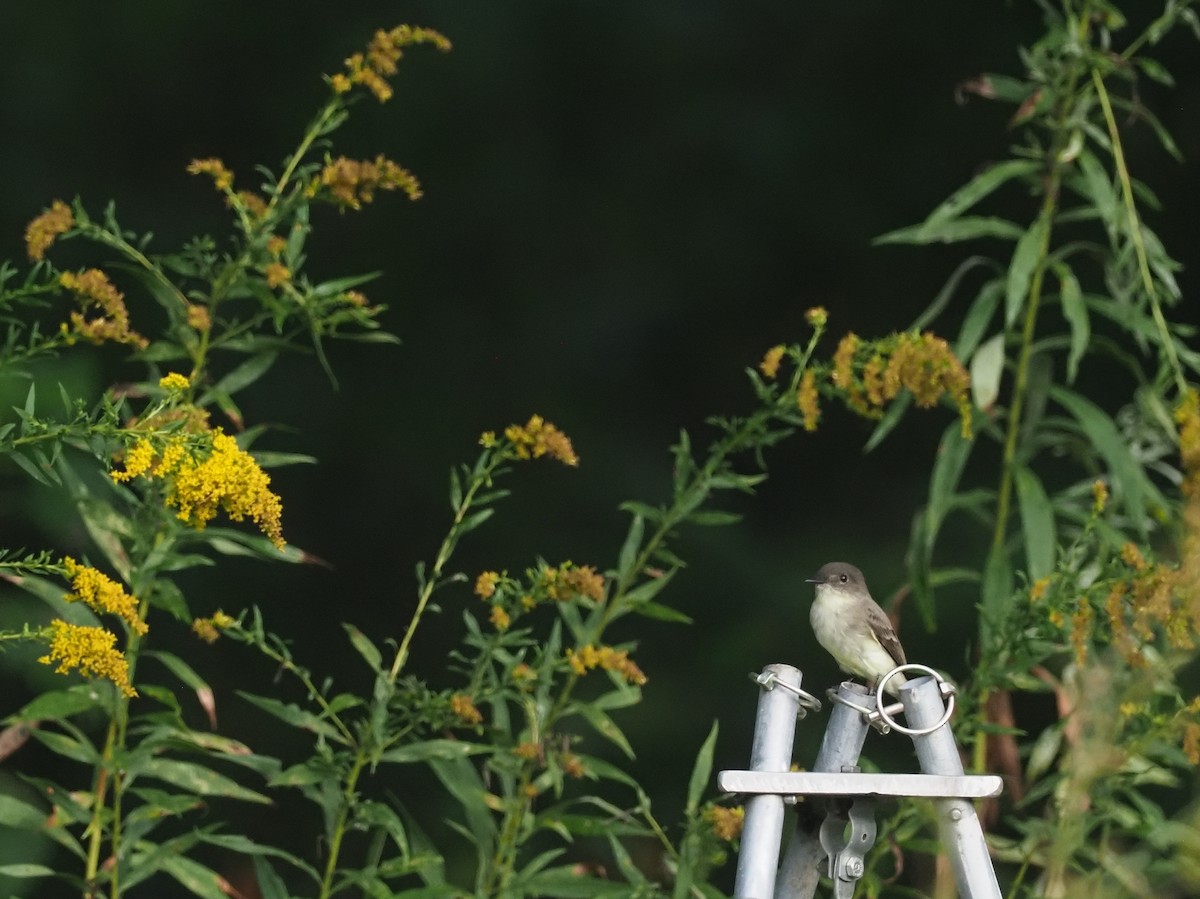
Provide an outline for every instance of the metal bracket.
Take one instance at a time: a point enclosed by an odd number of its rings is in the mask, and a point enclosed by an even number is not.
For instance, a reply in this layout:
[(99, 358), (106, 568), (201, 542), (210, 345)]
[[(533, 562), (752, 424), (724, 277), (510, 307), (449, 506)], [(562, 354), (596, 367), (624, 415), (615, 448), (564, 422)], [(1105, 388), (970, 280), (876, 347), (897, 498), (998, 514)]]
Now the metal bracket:
[[(825, 692), (829, 700), (846, 706), (860, 713), (868, 724), (882, 734), (889, 734), (893, 729), (910, 736), (924, 736), (942, 727), (948, 722), (956, 707), (956, 687), (936, 671), (928, 666), (915, 663), (910, 663), (893, 668), (881, 678), (875, 688), (876, 708), (869, 708), (843, 696), (834, 687)], [(896, 702), (889, 705), (884, 702), (884, 691), (887, 683), (898, 674), (910, 670), (918, 670), (934, 678), (941, 694), (947, 701), (943, 715), (935, 723), (923, 728), (914, 728), (898, 723), (894, 716), (905, 709), (903, 703)]]
[(976, 799), (1000, 795), (1004, 783), (998, 775), (944, 775), (911, 773), (811, 772), (768, 772), (737, 770), (725, 770), (718, 773), (717, 784), (722, 791), (749, 795), (816, 796), (850, 797), (867, 796)]
[(806, 716), (808, 711), (821, 712), (822, 704), (818, 699), (799, 687), (780, 679), (771, 671), (765, 670), (758, 674), (751, 672), (748, 677), (765, 690), (770, 690), (779, 687), (793, 693), (799, 701), (799, 707), (797, 711), (797, 718), (801, 720)]

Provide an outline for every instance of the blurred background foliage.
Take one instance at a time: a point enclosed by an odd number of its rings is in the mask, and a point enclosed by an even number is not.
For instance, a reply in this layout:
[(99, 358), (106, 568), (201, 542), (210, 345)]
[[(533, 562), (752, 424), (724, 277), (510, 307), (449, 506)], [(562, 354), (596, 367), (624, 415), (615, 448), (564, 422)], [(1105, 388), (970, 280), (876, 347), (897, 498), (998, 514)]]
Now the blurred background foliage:
[[(877, 336), (907, 326), (941, 286), (962, 248), (871, 248), (872, 237), (913, 222), (1006, 148), (1006, 107), (958, 97), (955, 86), (983, 71), (1017, 72), (1017, 47), (1038, 33), (1035, 4), (849, 4), (667, 2), (339, 3), (165, 5), (138, 0), (121, 4), (7, 4), (0, 36), (0, 258), (21, 258), (23, 226), (53, 198), (116, 199), (123, 224), (160, 235), (150, 249), (173, 247), (194, 233), (220, 233), (227, 214), (207, 182), (184, 173), (189, 159), (217, 155), (245, 178), (254, 162), (281, 159), (326, 91), (316, 73), (334, 71), (374, 28), (405, 21), (437, 28), (455, 41), (451, 56), (417, 53), (406, 59), (389, 106), (362, 105), (339, 139), (339, 152), (370, 157), (381, 150), (420, 176), (426, 197), (415, 205), (388, 198), (360, 216), (320, 209), (309, 272), (384, 271), (367, 294), (391, 307), (381, 323), (403, 339), (403, 347), (331, 346), (336, 391), (309, 360), (288, 360), (241, 398), (247, 421), (300, 423), (270, 436), (270, 448), (313, 453), (320, 464), (274, 471), (289, 540), (329, 563), (305, 568), (236, 563), (188, 574), (183, 583), (197, 615), (256, 603), (289, 628), (299, 657), (320, 658), (334, 675), (353, 655), (335, 624), (346, 620), (379, 637), (402, 629), (414, 605), (413, 564), (432, 553), (448, 519), (444, 471), (471, 453), (479, 432), (541, 413), (571, 435), (582, 465), (520, 472), (502, 522), (463, 543), (456, 561), (465, 571), (523, 569), (533, 555), (601, 566), (614, 557), (625, 530), (618, 499), (663, 500), (669, 489), (669, 446), (683, 425), (701, 443), (707, 414), (740, 412), (750, 404), (743, 373), (772, 344), (800, 339), (807, 307), (829, 308), (831, 340), (846, 329)], [(860, 453), (872, 425), (832, 409), (816, 433), (767, 453), (771, 477), (758, 496), (736, 499), (743, 526), (686, 532), (678, 550), (691, 564), (675, 581), (670, 602), (696, 619), (691, 628), (637, 619), (638, 661), (650, 679), (643, 702), (622, 716), (644, 782), (661, 784), (663, 810), (680, 806), (691, 759), (715, 717), (723, 722), (716, 767), (745, 765), (756, 694), (744, 674), (780, 660), (802, 667), (814, 692), (840, 679), (808, 630), (805, 577), (830, 558), (856, 562), (882, 602), (906, 583), (903, 554), (941, 427), (913, 417), (876, 453)], [(1144, 130), (1128, 134), (1130, 162), (1166, 204), (1146, 216), (1169, 250), (1189, 266), (1179, 277), (1184, 296), (1196, 292), (1195, 210), (1200, 202), (1200, 54), (1183, 34), (1155, 54), (1177, 78), (1172, 91), (1146, 82), (1144, 94), (1192, 166), (1177, 166)], [(0, 544), (87, 552), (87, 539), (55, 495), (9, 469), (0, 473)], [(957, 610), (942, 602), (935, 634), (907, 607), (900, 631), (911, 659), (963, 673), (975, 615), (969, 598)], [(231, 699), (233, 689), (271, 674), (247, 665), (243, 649), (219, 643), (210, 650), (221, 727), (254, 743), (255, 712)], [(121, 370), (119, 348), (41, 363), (41, 376), (93, 397)], [(456, 603), (472, 601), (465, 591), (443, 594), (445, 628), (429, 621), (412, 653), (415, 670), (441, 665), (458, 629)], [(6, 712), (23, 704), (51, 678), (16, 651), (1, 656)], [(902, 771), (916, 768), (905, 743), (872, 739), (867, 752)], [(823, 717), (799, 728), (797, 759), (815, 756)], [(22, 621), (21, 601), (6, 593), (1, 615)], [(25, 385), (2, 384), (0, 402), (12, 406)], [(1102, 385), (1108, 372), (1084, 369), (1083, 382)], [(937, 327), (953, 334), (954, 310)]]

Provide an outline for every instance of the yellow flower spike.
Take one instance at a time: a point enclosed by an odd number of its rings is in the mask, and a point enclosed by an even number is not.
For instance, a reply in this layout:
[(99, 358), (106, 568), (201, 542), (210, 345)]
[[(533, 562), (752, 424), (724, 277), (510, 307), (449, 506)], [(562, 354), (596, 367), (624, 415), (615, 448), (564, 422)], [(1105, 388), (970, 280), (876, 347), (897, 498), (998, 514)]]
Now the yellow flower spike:
[(73, 592), (64, 597), (68, 602), (81, 601), (96, 612), (113, 614), (125, 620), (136, 633), (145, 634), (149, 629), (138, 613), (137, 600), (126, 592), (120, 585), (96, 569), (80, 565), (70, 557), (65, 557), (61, 562), (71, 581)]
[[(149, 341), (129, 328), (129, 316), (123, 294), (115, 288), (104, 273), (97, 269), (89, 269), (77, 273), (65, 272), (60, 275), (59, 282), (61, 286), (75, 295), (83, 311), (71, 312), (68, 332), (97, 344), (108, 341), (131, 345), (137, 348), (145, 348)], [(99, 316), (89, 319), (83, 314), (91, 310), (93, 305), (101, 311)]]
[(123, 461), (123, 470), (114, 470), (110, 472), (111, 478), (118, 483), (129, 481), (144, 474), (149, 471), (154, 461), (155, 451), (149, 440), (140, 437), (132, 448), (126, 450)]
[(290, 271), (284, 264), (277, 262), (273, 262), (264, 267), (264, 274), (268, 287), (275, 288), (290, 282), (292, 276)]
[(39, 261), (44, 258), (46, 252), (62, 234), (70, 230), (74, 225), (73, 213), (68, 205), (60, 200), (54, 200), (49, 209), (32, 220), (26, 228), (25, 236), (26, 250), (31, 261)]
[(128, 663), (123, 654), (115, 648), (116, 635), (102, 628), (76, 625), (57, 619), (50, 623), (51, 635), (49, 653), (37, 659), (40, 663), (50, 665), (57, 663), (56, 673), (65, 674), (77, 669), (84, 677), (101, 677), (109, 680), (128, 697), (138, 696), (129, 679)]
[(819, 395), (816, 385), (815, 374), (812, 369), (807, 369), (802, 376), (797, 392), (796, 400), (798, 409), (801, 414), (804, 430), (809, 432), (816, 431), (820, 418)]
[(233, 174), (219, 158), (193, 159), (186, 168), (187, 172), (191, 174), (203, 174), (208, 175), (212, 178), (217, 189), (223, 192), (231, 190), (233, 182)]
[(489, 620), (498, 632), (505, 632), (511, 625), (511, 616), (502, 606), (496, 605), (491, 608)]
[(478, 710), (470, 696), (464, 693), (456, 693), (450, 697), (450, 705), (451, 711), (455, 716), (468, 725), (476, 725), (482, 722), (483, 718), (482, 713)]
[(554, 425), (535, 413), (524, 426), (514, 424), (505, 429), (504, 435), (511, 443), (517, 458), (523, 460), (534, 459), (547, 455), (569, 466), (577, 466), (579, 461), (573, 449), (570, 439)]
[(730, 842), (740, 836), (743, 828), (745, 811), (743, 806), (732, 807), (712, 806), (704, 811), (704, 818), (711, 826), (714, 834), (719, 839)]
[(281, 528), (282, 505), (279, 497), (269, 489), (270, 478), (250, 455), (238, 447), (235, 439), (218, 430), (212, 433), (212, 453), (201, 462), (183, 458), (174, 474), (174, 488), (168, 499), (169, 504), (178, 508), (178, 518), (201, 530), (222, 508), (234, 522), (250, 517), (263, 533), (280, 549), (284, 546)]
[(767, 350), (758, 366), (764, 377), (770, 380), (775, 380), (786, 349), (784, 345), (780, 344), (774, 346)]

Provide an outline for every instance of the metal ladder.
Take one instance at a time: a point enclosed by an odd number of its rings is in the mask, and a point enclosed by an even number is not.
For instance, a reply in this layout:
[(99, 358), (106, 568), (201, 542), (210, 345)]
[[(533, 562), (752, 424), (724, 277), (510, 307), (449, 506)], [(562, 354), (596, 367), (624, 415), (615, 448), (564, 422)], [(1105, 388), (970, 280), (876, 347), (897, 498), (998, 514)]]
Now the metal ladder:
[[(954, 687), (925, 665), (901, 665), (883, 678), (874, 692), (848, 681), (826, 694), (834, 705), (812, 772), (790, 772), (796, 719), (821, 708), (819, 700), (801, 689), (802, 673), (792, 666), (775, 663), (753, 678), (761, 687), (749, 771), (720, 771), (717, 782), (722, 791), (747, 795), (734, 892), (735, 899), (811, 899), (818, 884), (822, 858), (833, 884), (835, 899), (850, 899), (865, 869), (864, 857), (875, 841), (875, 797), (920, 797), (934, 799), (942, 843), (946, 848), (961, 899), (1000, 899), (1001, 893), (972, 800), (999, 795), (1003, 784), (997, 775), (965, 776), (949, 721), (954, 709)], [(873, 726), (884, 733), (894, 730), (912, 736), (921, 774), (862, 774), (857, 765), (868, 728)], [(823, 822), (798, 820), (780, 864), (785, 809), (801, 797), (813, 797), (825, 813)], [(913, 670), (923, 673), (899, 687), (901, 702), (889, 705), (883, 700), (884, 686), (896, 673)], [(902, 709), (906, 724), (894, 719)]]

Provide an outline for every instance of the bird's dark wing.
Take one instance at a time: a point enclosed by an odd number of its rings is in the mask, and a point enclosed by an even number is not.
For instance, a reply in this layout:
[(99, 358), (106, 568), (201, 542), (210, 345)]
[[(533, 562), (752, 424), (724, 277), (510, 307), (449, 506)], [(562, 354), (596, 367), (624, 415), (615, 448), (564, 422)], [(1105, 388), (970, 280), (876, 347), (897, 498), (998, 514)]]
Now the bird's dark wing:
[(879, 606), (872, 602), (868, 608), (867, 619), (872, 632), (883, 647), (891, 656), (898, 666), (906, 664), (905, 654), (893, 627), (887, 616)]

